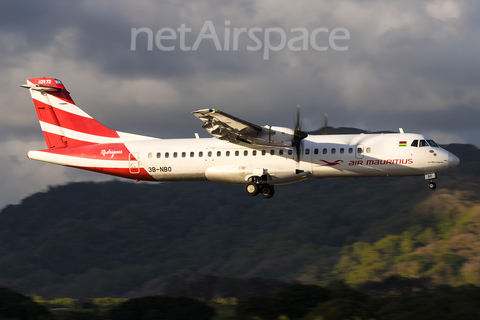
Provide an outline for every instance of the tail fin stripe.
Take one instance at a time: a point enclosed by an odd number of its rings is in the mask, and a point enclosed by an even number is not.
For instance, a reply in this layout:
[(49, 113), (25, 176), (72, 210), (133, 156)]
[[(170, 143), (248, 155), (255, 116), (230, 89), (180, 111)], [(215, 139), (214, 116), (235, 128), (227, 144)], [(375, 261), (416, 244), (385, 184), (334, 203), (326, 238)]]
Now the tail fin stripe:
[[(78, 140), (70, 137), (62, 136), (64, 135), (59, 135), (49, 131), (43, 131), (45, 137), (48, 137), (48, 139), (60, 139), (67, 142), (69, 147), (81, 146), (85, 145), (89, 145), (98, 144), (95, 142), (90, 142), (82, 140)], [(53, 148), (49, 150), (56, 150), (61, 149), (63, 148)]]
[[(57, 125), (61, 124), (61, 127), (89, 134), (103, 136), (105, 137), (118, 138), (119, 136), (117, 132), (104, 126), (97, 121), (90, 117), (86, 118), (52, 106), (53, 112), (42, 112), (42, 118), (43, 122), (48, 123), (53, 125)], [(50, 106), (43, 103), (37, 101), (37, 108), (50, 108)]]
[(87, 118), (93, 118), (75, 105), (71, 103), (71, 101), (59, 98), (54, 96), (50, 94), (46, 95), (42, 95), (41, 92), (31, 90), (33, 100), (35, 100), (40, 103), (44, 106), (47, 107), (51, 106), (73, 114)]
[(50, 133), (58, 135), (60, 132), (63, 132), (68, 142), (68, 138), (89, 143), (112, 143), (119, 142), (119, 137), (106, 137), (80, 132), (62, 127), (59, 127), (48, 123), (42, 122), (41, 127), (43, 124), (44, 132)]

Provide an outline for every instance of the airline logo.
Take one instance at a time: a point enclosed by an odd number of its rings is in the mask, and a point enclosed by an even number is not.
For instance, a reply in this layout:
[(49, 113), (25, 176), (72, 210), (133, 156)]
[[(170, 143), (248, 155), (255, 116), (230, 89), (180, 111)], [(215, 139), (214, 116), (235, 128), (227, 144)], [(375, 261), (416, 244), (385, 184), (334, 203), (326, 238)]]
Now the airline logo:
[(326, 163), (318, 166), (333, 166), (338, 165), (344, 162), (342, 161), (344, 160), (337, 160), (333, 162), (330, 162), (325, 160), (321, 160), (319, 161)]
[(407, 145), (407, 141), (399, 141), (399, 147), (406, 147)]

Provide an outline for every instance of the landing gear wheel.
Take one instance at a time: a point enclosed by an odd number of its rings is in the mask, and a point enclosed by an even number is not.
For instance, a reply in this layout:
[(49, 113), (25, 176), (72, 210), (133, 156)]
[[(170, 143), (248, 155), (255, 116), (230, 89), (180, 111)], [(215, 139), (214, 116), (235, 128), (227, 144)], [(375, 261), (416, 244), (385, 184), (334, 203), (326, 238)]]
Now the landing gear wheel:
[(434, 190), (436, 187), (436, 183), (432, 182), (429, 182), (428, 184), (428, 188), (432, 190)]
[(260, 186), (260, 194), (262, 197), (267, 199), (273, 197), (273, 196), (275, 192), (274, 187), (269, 185), (264, 185)]
[(252, 196), (256, 196), (259, 192), (259, 188), (258, 184), (251, 182), (250, 182), (245, 185), (244, 189), (247, 195)]

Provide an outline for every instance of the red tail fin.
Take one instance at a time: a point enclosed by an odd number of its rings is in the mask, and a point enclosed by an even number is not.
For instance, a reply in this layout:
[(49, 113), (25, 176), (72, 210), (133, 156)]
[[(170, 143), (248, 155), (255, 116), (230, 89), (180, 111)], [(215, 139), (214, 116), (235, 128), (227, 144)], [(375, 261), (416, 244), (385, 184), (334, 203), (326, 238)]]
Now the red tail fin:
[(50, 78), (35, 78), (33, 79), (28, 79), (26, 85), (21, 85), (22, 87), (29, 88), (48, 148), (70, 147), (91, 144), (110, 142), (114, 139), (119, 139), (119, 133), (102, 125), (82, 110), (76, 106), (62, 82), (56, 79)]

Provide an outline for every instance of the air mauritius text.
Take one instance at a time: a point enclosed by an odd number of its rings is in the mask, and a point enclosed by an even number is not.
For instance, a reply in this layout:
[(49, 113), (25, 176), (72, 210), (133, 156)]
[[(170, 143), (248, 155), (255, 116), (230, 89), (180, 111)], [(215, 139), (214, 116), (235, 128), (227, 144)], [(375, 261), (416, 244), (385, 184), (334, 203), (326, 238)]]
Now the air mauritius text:
[[(188, 28), (185, 24), (181, 24), (179, 28), (175, 29), (166, 27), (158, 30), (155, 35), (150, 28), (131, 28), (131, 45), (130, 50), (137, 51), (137, 38), (139, 34), (145, 33), (147, 36), (147, 50), (153, 50), (153, 44), (154, 40), (157, 48), (163, 51), (174, 51), (177, 47), (173, 41), (178, 41), (178, 48), (182, 51), (196, 51), (203, 40), (208, 40), (212, 41), (217, 51), (238, 51), (241, 37), (247, 38), (247, 41), (254, 45), (245, 45), (248, 51), (259, 51), (263, 49), (263, 59), (268, 61), (271, 51), (280, 51), (286, 47), (292, 51), (307, 51), (310, 47), (317, 51), (326, 51), (330, 48), (336, 51), (345, 51), (349, 49), (345, 42), (339, 43), (337, 41), (350, 39), (350, 32), (345, 28), (335, 28), (331, 31), (327, 28), (320, 27), (314, 29), (310, 32), (305, 28), (291, 28), (289, 33), (278, 27), (266, 28), (254, 27), (248, 29), (244, 27), (240, 28), (230, 28), (230, 21), (225, 21), (225, 27), (223, 31), (223, 43), (221, 42), (214, 25), (212, 21), (206, 21), (191, 46), (186, 44), (187, 34), (192, 32), (192, 28)], [(328, 47), (326, 44), (328, 38)]]
[(381, 160), (378, 159), (374, 160), (365, 160), (367, 161), (361, 160), (353, 160), (349, 162), (349, 166), (370, 165), (390, 165), (394, 164), (405, 165), (409, 165), (413, 164), (413, 159), (393, 159)]

